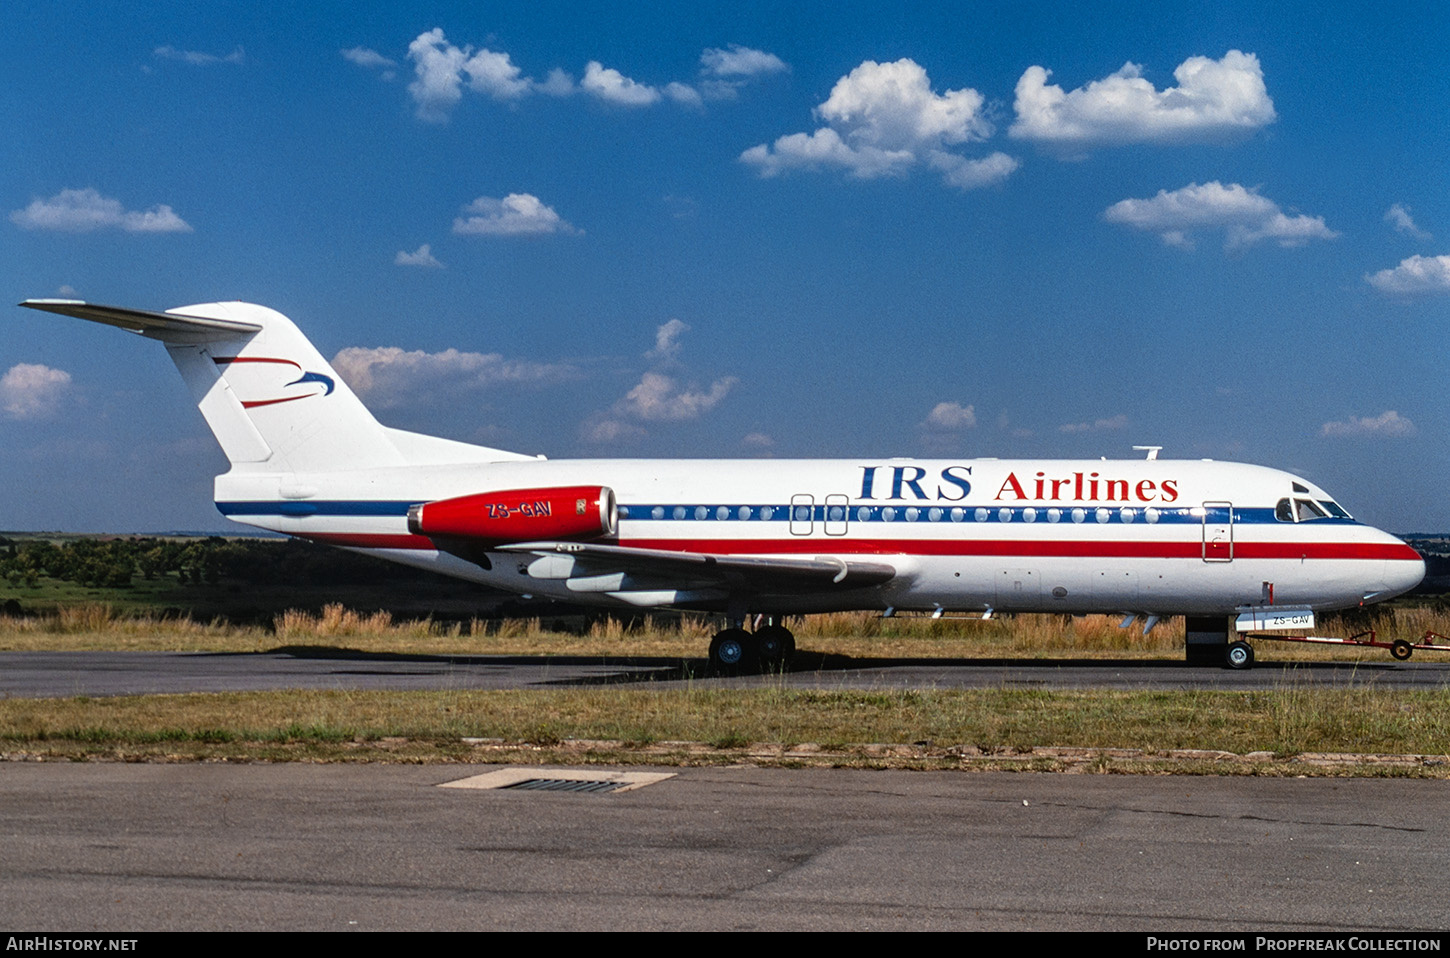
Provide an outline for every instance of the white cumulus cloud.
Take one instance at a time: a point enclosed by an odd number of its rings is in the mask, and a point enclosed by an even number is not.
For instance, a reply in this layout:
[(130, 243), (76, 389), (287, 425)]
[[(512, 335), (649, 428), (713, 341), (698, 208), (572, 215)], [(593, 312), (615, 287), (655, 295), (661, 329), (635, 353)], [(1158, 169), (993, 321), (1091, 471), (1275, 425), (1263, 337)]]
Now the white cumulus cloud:
[(1255, 130), (1276, 120), (1273, 102), (1268, 96), (1260, 63), (1254, 54), (1231, 49), (1220, 61), (1201, 56), (1189, 57), (1173, 71), (1178, 85), (1159, 91), (1142, 74), (1141, 66), (1129, 62), (1114, 74), (1069, 92), (1047, 82), (1050, 71), (1040, 66), (1029, 67), (1016, 84), (1015, 120), (1008, 132), (1011, 137), (1060, 146), (1077, 146), (1212, 139)]
[(942, 171), (944, 180), (948, 185), (964, 190), (974, 189), (987, 186), (1003, 181), (1020, 166), (1020, 162), (1014, 157), (999, 151), (980, 159), (972, 159), (950, 152), (935, 150), (928, 153), (928, 162), (935, 168)]
[(397, 63), (393, 60), (369, 48), (359, 46), (353, 48), (341, 50), (341, 55), (350, 62), (364, 68), (381, 70), (385, 79), (392, 79)]
[(689, 330), (690, 326), (677, 318), (673, 318), (657, 327), (655, 347), (645, 355), (650, 358), (672, 361), (677, 359), (681, 348), (680, 337)]
[(9, 419), (26, 420), (43, 418), (53, 413), (70, 386), (72, 379), (68, 372), (43, 365), (22, 363), (11, 367), (0, 379), (0, 411)]
[(1326, 422), (1321, 426), (1320, 435), (1326, 437), (1409, 437), (1417, 433), (1413, 422), (1392, 409), (1374, 417), (1350, 417), (1346, 420)]
[[(706, 387), (681, 382), (657, 368), (642, 374), (638, 382), (609, 408), (590, 415), (580, 425), (580, 436), (587, 441), (604, 443), (634, 439), (646, 435), (642, 423), (679, 422), (697, 419), (717, 406), (739, 382), (734, 376), (721, 377)], [(657, 360), (661, 366), (676, 365), (681, 349), (681, 336), (691, 327), (677, 319), (672, 319), (656, 328), (654, 348), (645, 357)]]
[(977, 421), (973, 405), (964, 406), (956, 402), (941, 402), (932, 408), (922, 425), (926, 428), (950, 431), (976, 427)]
[[(589, 60), (580, 80), (558, 66), (549, 70), (542, 81), (526, 76), (507, 52), (450, 43), (442, 28), (436, 27), (418, 35), (408, 46), (407, 59), (414, 65), (415, 78), (408, 87), (418, 117), (427, 122), (445, 124), (467, 90), (504, 102), (514, 102), (534, 93), (560, 98), (582, 92), (606, 103), (627, 107), (647, 107), (664, 101), (702, 109), (706, 100), (735, 98), (738, 90), (757, 76), (789, 69), (773, 54), (740, 46), (703, 51), (697, 84), (676, 80), (654, 85), (636, 80), (597, 60)], [(360, 66), (383, 71), (383, 79), (393, 79), (394, 61), (370, 48), (356, 47), (340, 51), (343, 57)]]
[(686, 106), (701, 107), (703, 103), (703, 98), (700, 92), (689, 85), (677, 82), (669, 82), (663, 89), (663, 95), (672, 101)]
[(758, 78), (790, 71), (789, 65), (773, 54), (760, 50), (733, 44), (727, 49), (709, 48), (703, 51), (700, 58), (700, 88), (706, 99), (725, 100), (737, 98), (741, 89)]
[(999, 182), (1017, 168), (1017, 161), (999, 152), (983, 160), (972, 160), (947, 148), (990, 138), (994, 128), (984, 115), (984, 96), (970, 88), (934, 93), (925, 69), (910, 58), (890, 63), (864, 62), (836, 82), (828, 99), (813, 112), (828, 125), (809, 133), (790, 134), (743, 151), (739, 159), (767, 177), (794, 169), (836, 168), (860, 179), (903, 173), (921, 161), (943, 172), (946, 183), (965, 190)]
[(93, 188), (80, 189), (64, 189), (49, 199), (34, 199), (25, 209), (13, 211), (10, 215), (11, 221), (23, 228), (72, 232), (86, 232), (101, 229), (117, 228), (129, 232), (192, 232), (192, 227), (179, 217), (169, 205), (158, 205), (143, 211), (127, 211), (119, 200), (106, 197)]
[(580, 88), (585, 92), (601, 100), (619, 105), (634, 107), (647, 106), (660, 101), (662, 94), (655, 87), (634, 81), (613, 68), (606, 68), (598, 61), (590, 61), (586, 66), (584, 77), (580, 82)]
[(656, 372), (647, 372), (615, 408), (619, 411), (645, 421), (678, 421), (694, 419), (716, 406), (739, 381), (734, 377), (725, 377), (716, 381), (707, 389), (680, 386), (672, 377)]
[(471, 56), (463, 65), (463, 69), (469, 76), (469, 88), (498, 100), (510, 100), (519, 98), (531, 91), (532, 82), (521, 76), (522, 70), (513, 64), (509, 54), (484, 49)]
[(942, 94), (933, 93), (925, 69), (908, 58), (891, 63), (864, 62), (836, 83), (828, 99), (816, 111), (817, 115), (848, 135), (848, 139), (889, 149), (915, 147), (923, 144), (958, 143), (989, 137), (993, 128), (982, 115), (983, 95), (972, 89), (949, 90)]
[(481, 49), (475, 53), (471, 47), (458, 47), (448, 42), (441, 27), (420, 34), (408, 47), (408, 59), (414, 62), (416, 78), (407, 88), (415, 101), (417, 117), (429, 122), (444, 123), (460, 100), (466, 73), (469, 89), (501, 101), (515, 100), (529, 93), (534, 86), (512, 62), (508, 54)]
[(756, 167), (762, 177), (772, 177), (793, 169), (839, 168), (858, 178), (865, 179), (902, 172), (916, 162), (916, 155), (910, 150), (885, 151), (868, 145), (858, 148), (848, 145), (833, 128), (821, 128), (811, 133), (798, 133), (782, 136), (771, 145), (761, 144), (745, 150), (739, 160)]
[(1427, 257), (1415, 255), (1401, 261), (1398, 266), (1366, 275), (1367, 282), (1384, 292), (1402, 294), (1450, 292), (1450, 255), (1444, 255)]
[(479, 197), (462, 209), (464, 215), (454, 219), (453, 233), (463, 235), (489, 235), (500, 236), (539, 235), (555, 233), (578, 234), (582, 232), (561, 218), (556, 211), (531, 194), (511, 193), (503, 198)]
[(1414, 221), (1408, 208), (1399, 203), (1394, 203), (1387, 211), (1384, 216), (1384, 221), (1392, 223), (1397, 231), (1402, 232), (1423, 240), (1431, 239), (1432, 235), (1418, 227)]
[(356, 393), (381, 409), (421, 400), (432, 395), (510, 385), (551, 384), (572, 378), (578, 373), (571, 365), (505, 359), (501, 354), (467, 352), (451, 349), (436, 353), (403, 350), (399, 347), (348, 347), (338, 352), (332, 360), (333, 367)]
[(760, 50), (731, 44), (728, 49), (710, 48), (703, 51), (700, 58), (702, 75), (719, 78), (749, 77), (789, 71), (788, 65), (776, 55)]
[(413, 266), (433, 268), (443, 268), (443, 264), (432, 255), (430, 244), (422, 244), (417, 250), (411, 253), (402, 250), (397, 253), (394, 261), (396, 265), (405, 266)]
[(569, 96), (577, 91), (574, 80), (571, 74), (560, 68), (550, 69), (545, 81), (535, 83), (534, 87), (536, 91), (546, 95), (558, 97)]
[(1236, 183), (1226, 185), (1213, 181), (1201, 185), (1194, 183), (1174, 191), (1161, 190), (1152, 198), (1123, 200), (1106, 209), (1104, 217), (1109, 221), (1160, 234), (1165, 243), (1192, 248), (1191, 232), (1200, 229), (1221, 229), (1226, 232), (1225, 248), (1245, 247), (1269, 238), (1284, 247), (1301, 245), (1312, 239), (1332, 239), (1340, 235), (1327, 227), (1322, 217), (1285, 214), (1276, 203), (1253, 190)]

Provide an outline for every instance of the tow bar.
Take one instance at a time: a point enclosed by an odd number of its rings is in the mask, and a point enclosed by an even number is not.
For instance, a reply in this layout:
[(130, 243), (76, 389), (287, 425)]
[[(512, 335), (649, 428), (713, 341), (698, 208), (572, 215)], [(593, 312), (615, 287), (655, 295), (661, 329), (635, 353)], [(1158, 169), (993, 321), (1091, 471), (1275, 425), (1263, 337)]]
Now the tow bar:
[[(1443, 652), (1450, 652), (1450, 637), (1428, 629), (1419, 640), (1413, 642), (1405, 639), (1379, 640), (1376, 630), (1371, 629), (1346, 638), (1306, 635), (1269, 634), (1260, 632), (1246, 634), (1245, 638), (1333, 645), (1349, 645), (1387, 649), (1395, 660), (1407, 661), (1416, 650)], [(1230, 655), (1229, 667), (1244, 667), (1235, 665)]]

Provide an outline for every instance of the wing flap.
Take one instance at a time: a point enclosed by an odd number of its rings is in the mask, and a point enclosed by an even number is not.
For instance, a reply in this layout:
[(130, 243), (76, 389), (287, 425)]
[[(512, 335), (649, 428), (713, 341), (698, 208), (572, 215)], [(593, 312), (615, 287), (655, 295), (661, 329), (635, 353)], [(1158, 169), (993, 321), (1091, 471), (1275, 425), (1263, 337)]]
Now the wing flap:
[(51, 299), (30, 299), (20, 302), (20, 306), (119, 327), (163, 342), (193, 344), (219, 340), (233, 339), (261, 331), (261, 324), (242, 321), (190, 316), (179, 313), (164, 313), (90, 303), (77, 300)]
[(888, 563), (841, 559), (833, 556), (805, 558), (749, 557), (649, 549), (583, 542), (533, 542), (512, 544), (496, 547), (499, 551), (569, 556), (593, 569), (613, 571), (699, 583), (713, 582), (754, 591), (775, 593), (845, 590), (879, 585), (897, 576), (897, 569)]

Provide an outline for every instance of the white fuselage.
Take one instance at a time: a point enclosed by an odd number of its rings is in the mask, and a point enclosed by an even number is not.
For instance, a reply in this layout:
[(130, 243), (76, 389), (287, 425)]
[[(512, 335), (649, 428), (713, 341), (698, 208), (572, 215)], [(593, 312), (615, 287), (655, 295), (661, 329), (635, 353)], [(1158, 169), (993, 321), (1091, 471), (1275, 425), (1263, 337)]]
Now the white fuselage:
[(851, 608), (1223, 614), (1269, 605), (1326, 610), (1383, 599), (1413, 588), (1424, 575), (1423, 560), (1401, 540), (1347, 517), (1323, 491), (1288, 473), (1254, 465), (1185, 460), (545, 460), (523, 459), (479, 464), (386, 467), (335, 473), (285, 474), (242, 468), (217, 478), (217, 507), (235, 521), (355, 549), (521, 594), (610, 605), (725, 608), (720, 590), (692, 590), (689, 583), (572, 573), (567, 560), (537, 561), (516, 552), (490, 551), (482, 564), (443, 552), (429, 539), (409, 532), (405, 514), (415, 504), (497, 490), (595, 484), (613, 489), (618, 506), (618, 546), (731, 556), (872, 560), (896, 568), (894, 579), (868, 588), (774, 595), (758, 590), (749, 598), (751, 612), (800, 613)]

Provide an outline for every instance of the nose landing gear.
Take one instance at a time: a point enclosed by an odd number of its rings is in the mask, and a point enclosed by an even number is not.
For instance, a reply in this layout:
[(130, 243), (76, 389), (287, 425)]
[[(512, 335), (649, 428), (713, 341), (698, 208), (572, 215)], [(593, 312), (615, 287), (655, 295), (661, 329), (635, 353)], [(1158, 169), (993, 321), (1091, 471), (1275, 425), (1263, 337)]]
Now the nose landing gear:
[(1226, 664), (1229, 669), (1240, 670), (1252, 668), (1254, 663), (1254, 653), (1252, 648), (1247, 642), (1237, 641), (1230, 644), (1226, 651)]

